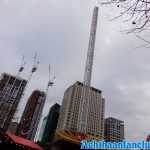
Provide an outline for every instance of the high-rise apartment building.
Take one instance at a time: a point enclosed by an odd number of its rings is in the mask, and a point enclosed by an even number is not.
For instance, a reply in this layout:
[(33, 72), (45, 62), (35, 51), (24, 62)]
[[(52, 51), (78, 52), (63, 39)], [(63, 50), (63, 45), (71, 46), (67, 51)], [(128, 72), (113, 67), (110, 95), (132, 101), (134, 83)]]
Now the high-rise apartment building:
[[(45, 144), (51, 141), (54, 136), (57, 126), (59, 114), (60, 109), (60, 105), (56, 103), (57, 104), (55, 104), (51, 107), (47, 117), (43, 120), (43, 123), (44, 131), (42, 135), (41, 142), (43, 144)], [(41, 130), (43, 130), (42, 128)]]
[[(79, 111), (80, 113), (78, 117), (78, 130), (82, 133), (86, 133), (86, 129), (88, 122), (88, 114), (89, 102), (90, 104), (88, 97), (87, 99), (87, 94), (88, 96), (90, 90), (89, 90), (91, 85), (92, 73), (93, 64), (94, 56), (95, 43), (96, 39), (96, 34), (98, 19), (98, 13), (99, 9), (96, 5), (94, 8), (92, 19), (91, 27), (90, 32), (89, 43), (88, 47), (86, 63), (84, 75), (84, 82), (83, 80), (84, 87), (82, 91), (83, 91), (81, 95), (82, 99), (80, 100)], [(86, 108), (88, 109), (85, 109)]]
[(3, 128), (5, 132), (7, 130), (15, 113), (17, 109), (17, 107), (22, 96), (27, 83), (27, 81), (19, 77), (13, 76), (9, 74), (5, 73), (4, 72), (1, 76), (0, 83), (0, 128)]
[(20, 122), (17, 130), (17, 135), (19, 135), (25, 138), (30, 140), (34, 140), (37, 130), (38, 126), (42, 113), (42, 112), (46, 98), (46, 96), (45, 92), (37, 90), (33, 91), (33, 92), (29, 98), (24, 111)]
[[(98, 19), (98, 12), (99, 8), (96, 6), (94, 8), (91, 26), (89, 42), (87, 56), (83, 83), (79, 82), (77, 82), (70, 87), (65, 91), (60, 113), (57, 130), (58, 135), (62, 136), (61, 135), (61, 131), (68, 131), (75, 132), (75, 140), (72, 138), (70, 138), (79, 143), (79, 140), (86, 138), (89, 138), (104, 139), (104, 118), (105, 100), (102, 96), (102, 94), (101, 90), (99, 90), (91, 86), (91, 83), (94, 53), (95, 46), (96, 34)], [(77, 136), (78, 142), (76, 139), (76, 134)], [(69, 133), (71, 132), (65, 132), (67, 133), (65, 134)]]
[(80, 128), (78, 127), (80, 112), (80, 105), (83, 98), (83, 92), (84, 90), (88, 90), (87, 94), (85, 97), (88, 101), (89, 103), (88, 108), (86, 107), (83, 109), (87, 109), (88, 114), (87, 115), (87, 120), (86, 131), (83, 133), (97, 138), (99, 139), (103, 139), (104, 137), (104, 111), (105, 101), (103, 97), (102, 96), (102, 92), (99, 90), (93, 87), (84, 86), (84, 84), (80, 82), (77, 82), (74, 84), (66, 90), (64, 96), (62, 104), (60, 111), (60, 113), (57, 130), (63, 130), (70, 131), (74, 132), (81, 133)]
[(110, 141), (115, 142), (124, 140), (124, 122), (120, 120), (110, 117), (108, 118), (106, 118), (105, 121), (105, 139), (106, 141)]

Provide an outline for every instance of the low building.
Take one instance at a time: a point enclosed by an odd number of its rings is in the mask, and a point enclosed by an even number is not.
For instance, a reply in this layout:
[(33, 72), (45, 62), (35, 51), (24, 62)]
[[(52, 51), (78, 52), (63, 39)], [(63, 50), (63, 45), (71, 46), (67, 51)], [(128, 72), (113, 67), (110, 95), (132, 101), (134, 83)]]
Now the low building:
[(124, 140), (124, 122), (115, 118), (109, 117), (110, 118), (106, 118), (105, 121), (105, 140), (108, 141), (115, 142)]
[(56, 103), (57, 104), (55, 104), (51, 107), (47, 117), (46, 118), (45, 117), (43, 121), (43, 125), (41, 129), (42, 131), (44, 126), (44, 130), (42, 136), (41, 141), (40, 141), (43, 145), (50, 142), (53, 138), (54, 137), (57, 126), (59, 114), (60, 109), (60, 105)]

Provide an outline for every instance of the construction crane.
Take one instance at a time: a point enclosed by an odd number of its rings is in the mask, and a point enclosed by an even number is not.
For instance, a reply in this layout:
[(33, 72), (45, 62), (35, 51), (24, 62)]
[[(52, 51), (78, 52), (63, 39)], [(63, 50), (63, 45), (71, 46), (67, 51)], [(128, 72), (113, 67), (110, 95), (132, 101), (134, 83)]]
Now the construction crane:
[[(17, 114), (20, 107), (21, 101), (21, 99), (23, 99), (24, 94), (25, 96), (25, 92), (29, 84), (29, 82), (30, 82), (33, 75), (37, 70), (38, 69), (39, 61), (37, 56), (37, 52), (35, 52), (35, 54), (33, 58), (33, 65), (30, 73), (28, 78), (27, 83), (21, 98), (20, 100), (20, 103), (18, 104), (18, 108), (14, 116), (13, 120), (16, 120), (18, 122), (20, 118), (19, 115), (17, 118)], [(18, 74), (24, 70), (24, 67), (20, 67)], [(19, 88), (17, 92), (18, 94), (19, 90)], [(24, 62), (23, 64), (25, 64)]]
[[(46, 95), (45, 104), (47, 99), (49, 88), (52, 87), (54, 85), (54, 81), (56, 78), (54, 73), (54, 75), (51, 79), (51, 66), (49, 63), (48, 72), (49, 70), (48, 75), (48, 81), (45, 92)], [(41, 121), (39, 121), (39, 123), (37, 131), (35, 138), (36, 141), (38, 138), (39, 132), (38, 132), (41, 127)], [(42, 115), (40, 120), (43, 118)], [(44, 107), (43, 106), (43, 108), (44, 108)], [(42, 113), (43, 113), (43, 112), (42, 111)]]
[(37, 52), (36, 52), (33, 59), (33, 66), (31, 70), (30, 74), (28, 78), (28, 83), (31, 79), (33, 74), (37, 71), (39, 63), (40, 63), (37, 56)]
[(54, 84), (55, 76), (55, 74), (51, 80), (51, 67), (49, 63), (49, 78), (48, 83), (46, 89), (46, 96), (47, 96), (49, 88), (50, 86), (51, 88)]
[(17, 77), (20, 76), (20, 75), (24, 70), (26, 63), (24, 59), (24, 54), (22, 57), (21, 65), (18, 71), (17, 76)]

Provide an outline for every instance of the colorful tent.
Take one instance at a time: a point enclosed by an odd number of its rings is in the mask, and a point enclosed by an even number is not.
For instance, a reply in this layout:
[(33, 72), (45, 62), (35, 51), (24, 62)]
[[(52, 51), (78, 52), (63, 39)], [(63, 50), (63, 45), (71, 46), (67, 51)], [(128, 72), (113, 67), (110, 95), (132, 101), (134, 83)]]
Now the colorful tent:
[(27, 146), (33, 148), (37, 150), (43, 150), (40, 146), (32, 141), (26, 139), (15, 135), (9, 132), (6, 133), (15, 143)]
[(34, 142), (23, 138), (15, 135), (9, 132), (7, 132), (5, 133), (1, 128), (0, 130), (0, 150), (17, 150), (15, 149), (20, 150), (44, 150), (44, 149)]

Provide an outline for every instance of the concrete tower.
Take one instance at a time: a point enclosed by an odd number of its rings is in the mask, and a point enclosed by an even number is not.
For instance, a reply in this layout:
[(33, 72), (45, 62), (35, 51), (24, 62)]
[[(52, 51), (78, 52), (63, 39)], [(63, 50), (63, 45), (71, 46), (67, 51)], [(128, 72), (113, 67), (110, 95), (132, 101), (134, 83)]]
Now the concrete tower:
[(95, 7), (94, 10), (92, 20), (90, 35), (88, 48), (87, 57), (85, 70), (84, 77), (84, 83), (86, 86), (90, 86), (91, 82), (92, 70), (93, 63), (94, 51), (95, 46), (96, 32), (97, 27), (98, 13), (99, 8), (97, 7)]
[(81, 102), (79, 110), (80, 113), (78, 119), (78, 130), (82, 133), (86, 133), (87, 122), (89, 106), (89, 102), (88, 95), (90, 91), (89, 92), (89, 88), (91, 84), (92, 70), (93, 64), (94, 50), (95, 46), (96, 32), (97, 27), (98, 13), (99, 8), (97, 7), (95, 7), (94, 10), (92, 20), (90, 35), (88, 48), (86, 64), (84, 76), (84, 83), (83, 81), (84, 87), (82, 89)]
[[(92, 20), (88, 50), (84, 78), (84, 82), (82, 83), (80, 82), (76, 82), (65, 91), (62, 105), (60, 110), (60, 114), (57, 128), (57, 132), (66, 131), (70, 131), (75, 133), (79, 133), (79, 134), (92, 136), (95, 138), (100, 139), (104, 139), (104, 118), (105, 104), (105, 100), (102, 95), (102, 91), (91, 86), (91, 80), (92, 72), (93, 60), (95, 43), (98, 14), (98, 7), (95, 7), (94, 10)], [(78, 138), (81, 140), (80, 138), (81, 136)]]

